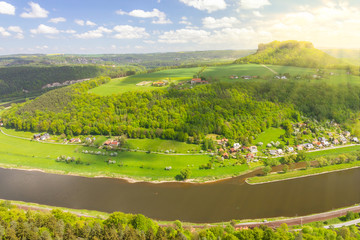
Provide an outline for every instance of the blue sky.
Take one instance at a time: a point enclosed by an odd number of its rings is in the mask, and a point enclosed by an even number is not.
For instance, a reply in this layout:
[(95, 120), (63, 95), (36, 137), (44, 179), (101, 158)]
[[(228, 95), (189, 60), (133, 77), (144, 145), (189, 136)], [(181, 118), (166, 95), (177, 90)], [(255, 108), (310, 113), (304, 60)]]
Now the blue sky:
[(360, 0), (304, 0), (300, 1), (286, 0), (127, 0), (36, 0), (29, 1), (23, 0), (0, 0), (0, 55), (9, 54), (28, 53), (133, 53), (233, 49), (254, 49), (260, 43), (276, 40), (286, 40), (290, 39), (312, 41), (317, 48), (360, 48)]

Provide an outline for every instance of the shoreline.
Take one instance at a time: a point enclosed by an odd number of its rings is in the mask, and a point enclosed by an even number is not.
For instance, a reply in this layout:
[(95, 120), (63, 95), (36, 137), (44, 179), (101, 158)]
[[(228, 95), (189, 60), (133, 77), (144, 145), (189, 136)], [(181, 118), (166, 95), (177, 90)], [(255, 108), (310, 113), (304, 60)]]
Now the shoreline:
[(58, 170), (47, 170), (35, 168), (29, 168), (22, 166), (21, 167), (12, 165), (2, 164), (0, 162), (0, 169), (19, 170), (21, 171), (38, 172), (50, 174), (54, 174), (67, 176), (71, 176), (91, 178), (99, 178), (116, 179), (125, 181), (129, 183), (148, 183), (153, 184), (172, 183), (176, 183), (199, 184), (208, 184), (226, 180), (233, 178), (240, 177), (247, 174), (257, 170), (258, 168), (253, 169), (242, 172), (240, 175), (232, 176), (216, 179), (211, 180), (201, 179), (188, 179), (184, 181), (168, 180), (150, 180), (145, 178), (143, 179), (138, 178), (134, 178), (127, 176), (112, 176), (114, 177), (103, 175), (95, 175), (95, 176), (88, 174), (66, 173), (62, 171)]
[[(345, 215), (349, 211), (356, 212), (360, 212), (360, 204), (355, 204), (323, 212), (300, 216), (288, 217), (276, 217), (270, 218), (248, 219), (239, 220), (239, 223), (234, 224), (234, 228), (242, 229), (243, 228), (249, 228), (258, 227), (262, 225), (265, 225), (269, 227), (278, 227), (285, 223), (289, 226), (296, 226), (319, 221), (324, 221), (335, 217), (339, 217)], [(51, 211), (55, 209), (59, 209), (65, 212), (71, 213), (79, 217), (96, 218), (106, 219), (112, 213), (108, 213), (102, 212), (83, 209), (76, 209), (53, 206), (40, 204), (35, 203), (12, 200), (0, 199), (0, 201), (10, 201), (10, 203), (20, 209), (27, 211), (27, 210), (42, 211)], [(183, 227), (189, 227), (197, 229), (207, 228), (208, 227), (225, 226), (224, 223), (230, 223), (230, 221), (225, 222), (201, 223), (183, 222)], [(166, 227), (172, 225), (173, 221), (160, 220), (152, 219), (157, 222), (159, 226)]]
[(300, 176), (295, 177), (291, 177), (283, 179), (275, 180), (266, 181), (264, 182), (252, 183), (248, 181), (248, 177), (245, 181), (247, 184), (252, 185), (257, 185), (271, 183), (277, 182), (290, 180), (297, 179), (301, 178), (314, 176), (331, 173), (336, 172), (344, 171), (353, 169), (360, 168), (360, 166), (356, 166), (348, 168), (333, 170), (327, 171), (318, 173), (308, 174)]

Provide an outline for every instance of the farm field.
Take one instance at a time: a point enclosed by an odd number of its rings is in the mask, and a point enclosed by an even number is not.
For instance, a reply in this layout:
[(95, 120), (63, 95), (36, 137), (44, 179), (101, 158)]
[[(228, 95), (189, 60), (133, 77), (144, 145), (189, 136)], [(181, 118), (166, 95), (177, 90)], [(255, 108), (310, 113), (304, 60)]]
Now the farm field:
[[(148, 154), (140, 152), (119, 152), (117, 156), (108, 156), (86, 154), (82, 153), (83, 150), (96, 151), (96, 149), (83, 146), (42, 143), (33, 141), (20, 139), (6, 136), (0, 132), (0, 166), (5, 167), (9, 167), (31, 169), (39, 169), (50, 172), (65, 174), (72, 174), (92, 177), (96, 176), (119, 177), (128, 177), (136, 179), (151, 180), (174, 180), (174, 177), (184, 168), (188, 167), (192, 170), (191, 178), (197, 178), (198, 181), (209, 179), (220, 178), (237, 175), (249, 169), (247, 165), (237, 165), (233, 166), (233, 160), (225, 160), (225, 167), (221, 167), (209, 170), (200, 170), (199, 166), (209, 163), (210, 157), (206, 155), (176, 155), (154, 154)], [(62, 155), (72, 157), (79, 158), (83, 164), (56, 162), (56, 158)], [(116, 164), (107, 164), (109, 159), (116, 162)], [(169, 171), (163, 170), (169, 166), (173, 168)], [(105, 150), (100, 151), (105, 152)]]
[(173, 69), (165, 70), (148, 74), (141, 74), (123, 78), (114, 79), (108, 83), (100, 86), (89, 91), (90, 93), (94, 93), (103, 96), (115, 94), (130, 91), (146, 91), (164, 88), (167, 87), (152, 87), (151, 85), (143, 86), (136, 86), (136, 84), (146, 81), (155, 81), (166, 80), (175, 82), (181, 80), (189, 80), (193, 78), (193, 76), (202, 68), (198, 67), (196, 68), (191, 68)]

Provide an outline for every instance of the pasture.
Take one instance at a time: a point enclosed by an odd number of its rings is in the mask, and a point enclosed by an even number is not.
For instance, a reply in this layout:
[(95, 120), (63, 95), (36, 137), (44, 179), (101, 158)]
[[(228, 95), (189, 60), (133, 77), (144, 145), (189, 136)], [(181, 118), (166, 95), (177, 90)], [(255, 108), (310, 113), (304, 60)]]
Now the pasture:
[[(100, 150), (80, 145), (71, 145), (44, 143), (10, 137), (0, 133), (0, 167), (6, 167), (32, 169), (40, 169), (49, 172), (64, 174), (72, 174), (92, 177), (96, 176), (119, 177), (128, 177), (136, 179), (151, 180), (174, 180), (174, 177), (179, 174), (182, 169), (189, 167), (192, 173), (190, 178), (195, 178), (199, 181), (209, 179), (220, 178), (237, 175), (249, 169), (247, 165), (234, 165), (235, 160), (225, 160), (223, 166), (208, 170), (200, 170), (199, 166), (207, 164), (211, 157), (207, 155), (178, 155), (156, 154), (149, 154), (141, 152), (118, 152), (118, 156), (109, 156), (113, 151)], [(68, 157), (73, 157), (80, 160), (82, 164), (59, 162), (54, 161), (61, 155)], [(106, 152), (105, 156), (101, 155), (85, 154), (84, 150), (91, 151), (97, 151)], [(108, 164), (109, 160), (117, 162), (114, 164)], [(168, 171), (164, 168), (170, 166), (173, 168)], [(7, 129), (1, 128), (7, 133), (9, 133)], [(25, 132), (18, 135), (26, 136)]]

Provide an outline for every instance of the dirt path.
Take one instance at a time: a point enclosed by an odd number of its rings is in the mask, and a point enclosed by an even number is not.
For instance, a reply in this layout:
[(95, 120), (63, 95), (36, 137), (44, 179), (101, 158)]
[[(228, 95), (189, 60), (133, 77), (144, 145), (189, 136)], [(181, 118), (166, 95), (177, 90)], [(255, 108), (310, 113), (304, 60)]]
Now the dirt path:
[(270, 71), (275, 74), (279, 74), (277, 72), (267, 66), (262, 64), (261, 66), (262, 66)]

